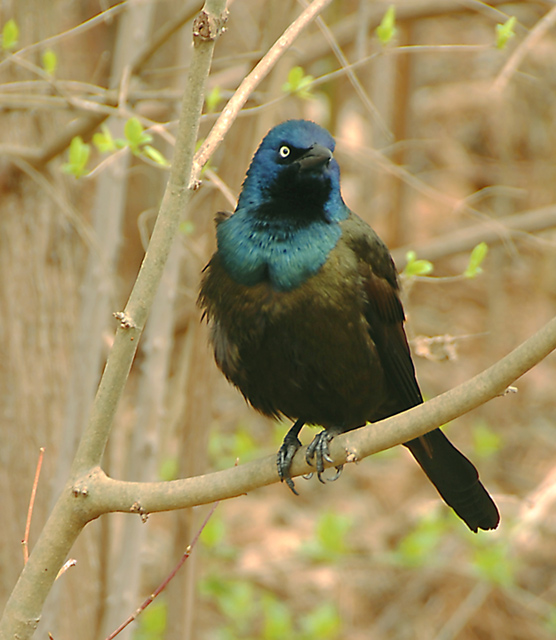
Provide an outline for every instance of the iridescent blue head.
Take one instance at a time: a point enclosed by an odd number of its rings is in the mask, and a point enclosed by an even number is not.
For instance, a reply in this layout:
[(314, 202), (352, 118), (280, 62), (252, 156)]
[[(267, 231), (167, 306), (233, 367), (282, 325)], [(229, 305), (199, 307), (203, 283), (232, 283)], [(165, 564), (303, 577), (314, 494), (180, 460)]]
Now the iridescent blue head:
[(341, 198), (339, 166), (333, 156), (335, 141), (328, 132), (314, 123), (306, 120), (289, 120), (273, 128), (262, 141), (248, 170), (234, 215), (217, 226), (218, 253), (224, 266), (232, 277), (240, 283), (250, 286), (265, 280), (277, 291), (286, 291), (294, 288), (318, 272), (342, 234), (338, 223), (348, 217), (349, 211)]

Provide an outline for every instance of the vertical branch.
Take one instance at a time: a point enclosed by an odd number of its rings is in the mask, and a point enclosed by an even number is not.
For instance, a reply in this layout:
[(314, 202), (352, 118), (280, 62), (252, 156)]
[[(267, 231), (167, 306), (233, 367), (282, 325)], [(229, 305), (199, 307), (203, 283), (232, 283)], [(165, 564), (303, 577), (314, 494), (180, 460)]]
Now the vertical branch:
[[(124, 223), (128, 200), (131, 153), (118, 154), (94, 182), (94, 189), (91, 193), (92, 206), (91, 210), (92, 228), (95, 241), (88, 253), (85, 270), (80, 286), (79, 310), (74, 329), (71, 367), (72, 375), (68, 377), (66, 402), (52, 488), (52, 504), (57, 499), (66, 482), (79, 441), (88, 421), (105, 355), (104, 335), (109, 334), (113, 328), (110, 312), (114, 309), (114, 302), (117, 285), (116, 267), (121, 257)], [(153, 22), (154, 4), (131, 2), (118, 22), (114, 56), (110, 70), (112, 88), (116, 88), (132, 62), (137, 48), (148, 39), (149, 29)], [(44, 630), (56, 630), (60, 612), (67, 606), (61, 597), (62, 589), (57, 584), (49, 598), (49, 605), (43, 617), (39, 634)], [(123, 136), (124, 124), (120, 116), (111, 116), (106, 123), (115, 135)], [(109, 555), (110, 546), (101, 546), (100, 553)]]
[(187, 206), (192, 190), (188, 187), (199, 123), (204, 97), (205, 82), (210, 69), (215, 40), (222, 30), (225, 20), (223, 13), (225, 4), (224, 0), (207, 0), (205, 7), (194, 22), (194, 51), (180, 116), (180, 123), (170, 177), (148, 247), (141, 268), (124, 312), (125, 321), (119, 328), (98, 389), (89, 424), (83, 436), (73, 464), (74, 474), (100, 464), (118, 402), (123, 390), (137, 347), (138, 341), (143, 329), (166, 263), (181, 214)]

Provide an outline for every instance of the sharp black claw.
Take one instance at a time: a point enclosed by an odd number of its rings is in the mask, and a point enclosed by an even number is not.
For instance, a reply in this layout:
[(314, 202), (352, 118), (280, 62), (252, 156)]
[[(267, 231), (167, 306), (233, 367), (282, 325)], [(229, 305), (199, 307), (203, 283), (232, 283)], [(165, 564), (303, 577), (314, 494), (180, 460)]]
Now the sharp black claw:
[(329, 482), (333, 482), (337, 480), (341, 475), (343, 469), (343, 465), (335, 466), (336, 472), (333, 477), (327, 478), (328, 483)]
[(285, 482), (290, 489), (295, 495), (299, 495), (295, 488), (294, 482), (291, 477), (290, 470), (293, 459), (297, 451), (302, 445), (298, 437), (299, 432), (303, 426), (303, 421), (298, 420), (287, 433), (281, 446), (278, 452), (276, 461), (277, 465), (278, 474), (282, 482)]
[(282, 482), (285, 481), (287, 485), (294, 495), (298, 496), (299, 494), (295, 488), (294, 482), (291, 477), (287, 476), (289, 477), (283, 478), (281, 480)]

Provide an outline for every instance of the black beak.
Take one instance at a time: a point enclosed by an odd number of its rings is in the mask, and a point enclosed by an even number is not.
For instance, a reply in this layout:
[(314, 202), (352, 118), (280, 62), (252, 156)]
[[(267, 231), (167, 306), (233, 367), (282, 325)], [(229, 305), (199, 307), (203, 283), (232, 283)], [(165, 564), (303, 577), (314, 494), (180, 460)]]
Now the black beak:
[(314, 144), (307, 152), (297, 159), (297, 161), (301, 171), (310, 171), (321, 167), (322, 166), (327, 164), (333, 157), (332, 152), (327, 148), (318, 144)]

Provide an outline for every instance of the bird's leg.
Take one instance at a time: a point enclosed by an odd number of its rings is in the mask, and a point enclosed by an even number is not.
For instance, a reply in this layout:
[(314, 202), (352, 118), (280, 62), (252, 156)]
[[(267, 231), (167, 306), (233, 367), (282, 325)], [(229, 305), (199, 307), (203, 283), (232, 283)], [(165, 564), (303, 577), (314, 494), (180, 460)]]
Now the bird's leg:
[(295, 488), (294, 483), (290, 475), (290, 470), (292, 462), (296, 452), (302, 445), (298, 437), (299, 433), (304, 425), (303, 419), (298, 419), (293, 425), (287, 433), (279, 450), (277, 456), (277, 465), (279, 477), (283, 483), (285, 481), (288, 486), (295, 495), (299, 495)]
[[(314, 466), (313, 461), (316, 457), (316, 463), (317, 475), (320, 482), (325, 483), (322, 477), (322, 473), (324, 472), (324, 461), (333, 462), (329, 450), (329, 444), (330, 442), (336, 434), (328, 430), (324, 430), (315, 436), (315, 437), (308, 447), (306, 453), (306, 460), (309, 465)], [(344, 465), (340, 465), (336, 467), (337, 472), (334, 477), (329, 479), (330, 482), (337, 480), (341, 473)]]

